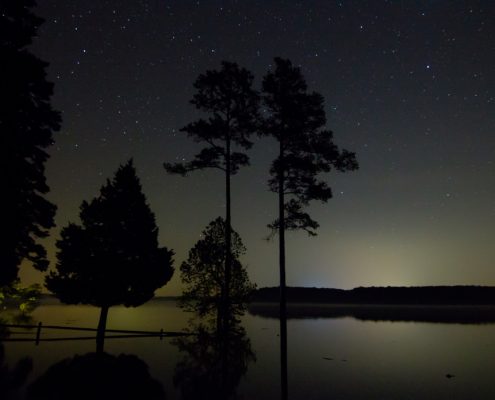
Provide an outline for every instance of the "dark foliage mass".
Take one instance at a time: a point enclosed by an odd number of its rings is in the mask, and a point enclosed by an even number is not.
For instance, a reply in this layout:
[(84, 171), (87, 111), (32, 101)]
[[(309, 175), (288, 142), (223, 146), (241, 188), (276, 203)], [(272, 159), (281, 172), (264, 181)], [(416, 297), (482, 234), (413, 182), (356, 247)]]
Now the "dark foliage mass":
[(256, 130), (258, 113), (258, 94), (252, 89), (253, 77), (250, 72), (234, 63), (223, 61), (221, 71), (213, 70), (199, 76), (194, 84), (196, 92), (191, 102), (198, 110), (208, 114), (208, 119), (201, 118), (180, 129), (197, 142), (204, 142), (207, 146), (198, 153), (192, 161), (185, 163), (164, 163), (165, 169), (170, 173), (178, 173), (184, 175), (195, 170), (209, 168), (216, 168), (230, 175), (237, 173), (239, 168), (249, 164), (249, 159), (246, 154), (234, 151), (234, 147), (248, 149), (253, 145), (249, 138)]
[(56, 270), (51, 272), (46, 279), (46, 285), (62, 302), (70, 304), (82, 303), (101, 307), (100, 328), (104, 329), (108, 308), (115, 305), (138, 306), (152, 298), (155, 290), (161, 287), (169, 281), (173, 273), (173, 251), (158, 246), (158, 229), (155, 222), (155, 218), (147, 203), (134, 167), (132, 160), (117, 170), (113, 180), (109, 180), (100, 190), (100, 195), (90, 202), (83, 201), (80, 210), (81, 225), (72, 223), (62, 229), (61, 238), (57, 243), (58, 250)]
[[(290, 61), (276, 58), (274, 70), (266, 75), (263, 80), (263, 99), (267, 112), (267, 117), (263, 123), (262, 134), (274, 137), (279, 142), (279, 155), (271, 164), (269, 185), (270, 190), (283, 196), (284, 219), (282, 228), (286, 230), (301, 229), (314, 236), (319, 225), (303, 209), (313, 200), (327, 202), (332, 196), (332, 191), (326, 182), (320, 179), (318, 175), (335, 169), (342, 172), (357, 169), (358, 165), (354, 154), (346, 150), (341, 150), (333, 143), (333, 132), (324, 128), (326, 123), (326, 117), (324, 107), (324, 98), (318, 93), (309, 91), (299, 68), (293, 66)], [(280, 229), (280, 218), (269, 225), (274, 230)]]
[(25, 259), (33, 263), (36, 269), (43, 271), (48, 267), (45, 250), (38, 239), (46, 237), (50, 228), (54, 226), (54, 218), (56, 207), (44, 197), (49, 190), (45, 177), (45, 164), (49, 156), (45, 150), (53, 143), (52, 133), (60, 129), (60, 114), (52, 109), (50, 102), (54, 86), (46, 80), (46, 64), (27, 50), (43, 20), (34, 15), (30, 10), (36, 5), (32, 0), (8, 0), (0, 2), (0, 128), (2, 156), (0, 161), (2, 174), (7, 190), (2, 192), (2, 221), (5, 234), (3, 238), (0, 273), (0, 285), (9, 284), (16, 280), (20, 263)]
[(38, 378), (28, 387), (26, 398), (30, 400), (95, 399), (107, 400), (112, 399), (126, 400), (135, 399), (163, 400), (166, 398), (164, 390), (160, 382), (151, 377), (148, 366), (136, 356), (123, 354), (116, 356), (105, 353), (89, 353), (84, 355), (77, 355), (72, 358), (65, 359), (51, 366), (43, 375)]
[[(216, 312), (221, 306), (222, 296), (222, 289), (225, 279), (225, 259), (226, 255), (225, 242), (225, 221), (220, 217), (210, 223), (202, 233), (202, 237), (189, 252), (188, 259), (180, 266), (181, 279), (185, 286), (180, 303), (187, 310), (196, 312), (201, 316)], [(231, 253), (232, 257), (231, 270), (231, 283), (229, 304), (231, 313), (238, 314), (245, 311), (247, 302), (255, 286), (250, 281), (245, 267), (241, 264), (239, 257), (243, 255), (246, 250), (239, 235), (232, 229), (232, 240)]]

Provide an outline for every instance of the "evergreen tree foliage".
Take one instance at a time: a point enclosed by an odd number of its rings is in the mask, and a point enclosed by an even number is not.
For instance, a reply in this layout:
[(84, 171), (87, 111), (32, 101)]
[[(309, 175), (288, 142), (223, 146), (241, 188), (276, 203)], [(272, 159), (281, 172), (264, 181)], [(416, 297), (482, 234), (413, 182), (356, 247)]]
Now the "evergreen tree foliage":
[(191, 102), (198, 110), (210, 114), (207, 119), (201, 118), (183, 127), (181, 131), (187, 133), (195, 142), (205, 142), (207, 146), (198, 153), (192, 161), (185, 163), (164, 163), (165, 169), (170, 173), (177, 173), (183, 175), (198, 169), (215, 168), (231, 175), (236, 174), (241, 166), (249, 165), (249, 159), (246, 154), (234, 151), (234, 147), (248, 149), (253, 145), (249, 138), (256, 130), (257, 125), (259, 97), (257, 92), (252, 89), (253, 77), (250, 72), (234, 63), (223, 61), (221, 71), (209, 70), (204, 74), (200, 74), (194, 84), (196, 91)]
[(90, 202), (83, 201), (80, 210), (81, 225), (71, 223), (62, 229), (61, 238), (57, 243), (58, 250), (56, 270), (51, 272), (46, 278), (46, 287), (63, 302), (69, 304), (88, 304), (102, 308), (99, 329), (104, 330), (109, 307), (121, 304), (134, 307), (139, 306), (153, 297), (154, 291), (167, 283), (173, 275), (173, 251), (158, 246), (158, 229), (155, 222), (155, 218), (148, 205), (131, 159), (117, 170), (113, 180), (108, 180), (100, 190), (100, 195)]
[[(262, 134), (274, 137), (279, 142), (279, 155), (271, 164), (269, 186), (271, 191), (284, 195), (284, 230), (303, 230), (313, 237), (319, 225), (304, 209), (313, 200), (327, 202), (332, 196), (332, 192), (327, 183), (319, 178), (320, 173), (329, 172), (333, 169), (342, 172), (358, 169), (358, 165), (354, 153), (340, 149), (333, 143), (333, 132), (324, 128), (326, 121), (323, 96), (315, 92), (308, 92), (307, 86), (299, 68), (293, 66), (291, 61), (275, 58), (275, 71), (267, 73), (263, 81), (263, 98), (268, 114), (265, 120)], [(275, 230), (280, 228), (280, 218), (268, 226)]]
[[(225, 239), (226, 223), (219, 216), (216, 220), (212, 221), (202, 233), (202, 237), (189, 252), (188, 259), (180, 266), (181, 279), (185, 286), (180, 302), (181, 306), (190, 311), (194, 311), (202, 316), (220, 310), (222, 298), (222, 287), (225, 280), (225, 260), (226, 256)], [(232, 230), (232, 245), (231, 249), (232, 259), (232, 268), (230, 298), (229, 305), (231, 314), (238, 314), (245, 310), (248, 299), (255, 286), (250, 281), (245, 268), (238, 259), (246, 250), (238, 233)]]
[(54, 218), (56, 207), (44, 197), (49, 190), (45, 177), (45, 164), (49, 156), (45, 150), (53, 143), (52, 133), (60, 129), (60, 114), (52, 109), (50, 101), (53, 91), (53, 84), (46, 81), (46, 71), (47, 64), (28, 51), (27, 47), (31, 44), (39, 26), (44, 21), (30, 11), (36, 5), (34, 0), (5, 0), (0, 3), (0, 127), (2, 156), (0, 161), (3, 179), (6, 183), (6, 190), (2, 191), (3, 229), (5, 235), (2, 241), (0, 276), (0, 286), (12, 283), (16, 280), (20, 264), (25, 259), (31, 261), (36, 269), (43, 271), (48, 267), (45, 249), (37, 240), (47, 236), (49, 229), (54, 226)]
[(191, 102), (197, 109), (210, 115), (207, 119), (201, 118), (181, 129), (197, 142), (204, 142), (206, 146), (195, 157), (192, 161), (185, 163), (164, 163), (165, 169), (170, 173), (185, 175), (191, 171), (212, 168), (222, 171), (225, 175), (226, 207), (226, 224), (224, 244), (226, 248), (224, 282), (222, 286), (222, 297), (226, 303), (230, 296), (231, 254), (231, 182), (231, 176), (237, 173), (240, 168), (249, 164), (249, 159), (246, 154), (235, 149), (249, 149), (253, 144), (248, 138), (257, 130), (259, 97), (258, 93), (252, 89), (253, 77), (250, 72), (234, 63), (223, 61), (221, 70), (208, 71), (198, 77), (194, 85), (196, 92)]

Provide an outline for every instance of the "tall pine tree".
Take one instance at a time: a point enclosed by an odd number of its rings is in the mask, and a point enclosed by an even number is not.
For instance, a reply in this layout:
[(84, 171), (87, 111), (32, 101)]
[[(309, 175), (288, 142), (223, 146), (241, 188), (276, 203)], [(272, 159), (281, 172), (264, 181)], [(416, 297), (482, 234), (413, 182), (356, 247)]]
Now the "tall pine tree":
[(286, 230), (303, 230), (313, 237), (319, 225), (304, 209), (313, 200), (327, 202), (332, 196), (331, 188), (319, 177), (320, 173), (329, 172), (333, 169), (343, 172), (359, 168), (354, 153), (339, 149), (333, 142), (333, 132), (324, 129), (326, 122), (323, 96), (314, 92), (308, 92), (307, 85), (299, 68), (293, 66), (291, 61), (275, 58), (275, 69), (265, 76), (262, 83), (263, 101), (268, 114), (263, 123), (262, 134), (273, 137), (278, 141), (279, 154), (270, 167), (269, 190), (278, 194), (279, 217), (268, 226), (279, 236), (280, 303), (282, 386), (282, 398), (287, 398), (287, 348), (285, 235)]
[(173, 275), (173, 251), (158, 246), (158, 229), (155, 222), (155, 218), (148, 205), (131, 159), (127, 164), (118, 169), (113, 180), (109, 180), (100, 190), (100, 195), (90, 202), (83, 201), (80, 210), (81, 225), (71, 223), (62, 229), (61, 238), (57, 243), (58, 250), (56, 270), (51, 272), (46, 278), (46, 287), (64, 303), (71, 304), (88, 304), (101, 308), (98, 330), (99, 342), (102, 346), (108, 311), (111, 306), (122, 304), (128, 307), (136, 307), (151, 299), (155, 290), (166, 284)]
[(253, 77), (250, 72), (234, 63), (223, 61), (221, 70), (208, 71), (198, 77), (194, 85), (196, 92), (191, 102), (197, 109), (209, 114), (207, 119), (201, 118), (181, 129), (197, 142), (204, 142), (206, 146), (195, 157), (192, 161), (185, 163), (164, 163), (165, 169), (170, 173), (185, 175), (189, 172), (209, 168), (218, 169), (224, 173), (225, 179), (226, 212), (225, 221), (225, 246), (226, 250), (225, 263), (225, 277), (222, 289), (222, 298), (226, 308), (230, 297), (231, 261), (231, 176), (237, 173), (240, 167), (248, 165), (250, 160), (247, 155), (235, 149), (248, 149), (253, 145), (249, 138), (257, 130), (259, 97), (258, 93), (252, 89)]
[(37, 240), (47, 236), (49, 229), (54, 226), (54, 218), (56, 207), (44, 197), (49, 190), (45, 177), (45, 164), (49, 156), (45, 150), (53, 143), (52, 134), (60, 128), (60, 114), (52, 109), (50, 101), (53, 91), (53, 84), (47, 82), (45, 70), (48, 64), (42, 61), (27, 50), (36, 34), (37, 30), (43, 20), (34, 15), (30, 10), (36, 5), (34, 0), (5, 0), (0, 3), (0, 130), (2, 155), (0, 159), (1, 169), (5, 187), (2, 191), (2, 220), (4, 233), (1, 249), (0, 286), (10, 284), (16, 280), (20, 264), (25, 259), (31, 261), (35, 268), (44, 271), (48, 266), (45, 249)]

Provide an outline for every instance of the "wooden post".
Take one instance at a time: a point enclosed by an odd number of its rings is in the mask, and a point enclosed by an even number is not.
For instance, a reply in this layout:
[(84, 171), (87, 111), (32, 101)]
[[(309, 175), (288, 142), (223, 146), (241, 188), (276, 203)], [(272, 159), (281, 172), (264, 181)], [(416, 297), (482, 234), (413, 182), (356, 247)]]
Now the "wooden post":
[(42, 322), (40, 321), (38, 324), (36, 338), (35, 345), (38, 346), (40, 341), (41, 330), (42, 326)]

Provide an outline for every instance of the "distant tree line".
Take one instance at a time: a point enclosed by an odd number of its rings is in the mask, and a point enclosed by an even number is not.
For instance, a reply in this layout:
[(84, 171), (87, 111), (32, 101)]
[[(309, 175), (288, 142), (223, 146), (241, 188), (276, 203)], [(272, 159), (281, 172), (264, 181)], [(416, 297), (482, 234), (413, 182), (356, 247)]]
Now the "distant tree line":
[[(294, 303), (317, 303), (340, 304), (365, 304), (422, 305), (495, 305), (495, 287), (479, 286), (423, 286), (419, 287), (360, 287), (349, 290), (327, 288), (287, 287), (287, 301)], [(279, 287), (267, 287), (256, 290), (252, 295), (252, 302), (279, 302)]]

